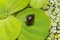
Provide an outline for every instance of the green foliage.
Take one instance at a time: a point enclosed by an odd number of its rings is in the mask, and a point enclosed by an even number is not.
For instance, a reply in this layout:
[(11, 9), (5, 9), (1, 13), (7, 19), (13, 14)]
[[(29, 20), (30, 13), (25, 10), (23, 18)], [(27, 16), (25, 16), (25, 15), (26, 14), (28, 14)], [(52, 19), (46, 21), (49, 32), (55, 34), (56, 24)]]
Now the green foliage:
[[(22, 30), (21, 34), (18, 39), (21, 40), (44, 40), (47, 36), (49, 32), (50, 26), (50, 18), (46, 15), (44, 11), (43, 11), (39, 9), (29, 8), (21, 12), (17, 15), (17, 17), (21, 22), (23, 26), (22, 25)], [(34, 14), (35, 16), (34, 20), (34, 24), (33, 24), (29, 26), (26, 24), (26, 17), (31, 14)]]
[(30, 0), (0, 0), (0, 15), (5, 14), (11, 14), (23, 9), (28, 5), (29, 1)]
[(16, 38), (19, 34), (21, 29), (21, 25), (20, 21), (13, 16), (8, 16), (6, 19), (2, 20), (0, 20), (0, 40), (12, 40), (16, 39)]
[[(43, 10), (39, 9), (40, 8), (47, 4), (49, 0), (0, 0), (0, 40), (16, 40), (16, 37), (18, 40), (44, 40), (47, 36), (49, 32), (49, 29), (50, 29), (50, 19), (49, 16), (46, 15), (46, 13)], [(26, 23), (26, 17), (31, 14), (34, 14), (35, 15), (34, 20), (32, 22), (34, 21), (34, 23), (31, 25), (28, 26)], [(27, 4), (28, 6), (31, 6), (31, 8), (29, 8), (27, 7)], [(23, 10), (26, 6), (27, 8), (25, 10)], [(17, 14), (16, 17), (14, 16), (13, 15), (15, 15), (15, 13)], [(12, 14), (14, 14), (12, 15)], [(28, 4), (29, 4), (29, 5)], [(32, 8), (33, 7), (33, 8)], [(22, 10), (22, 11), (21, 11)], [(28, 23), (29, 23), (29, 22)]]
[(36, 8), (40, 8), (44, 6), (49, 3), (49, 0), (31, 0), (30, 3), (31, 7)]

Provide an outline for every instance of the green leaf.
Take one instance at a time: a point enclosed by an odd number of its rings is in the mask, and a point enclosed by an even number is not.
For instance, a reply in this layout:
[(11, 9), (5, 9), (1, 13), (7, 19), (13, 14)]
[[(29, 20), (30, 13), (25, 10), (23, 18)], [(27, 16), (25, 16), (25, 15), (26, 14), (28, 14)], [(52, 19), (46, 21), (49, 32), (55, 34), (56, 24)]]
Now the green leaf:
[(8, 36), (5, 31), (4, 26), (3, 20), (2, 22), (0, 19), (0, 40), (10, 40)]
[(30, 0), (0, 0), (0, 14), (11, 14), (23, 9), (24, 8), (28, 5), (29, 1)]
[[(50, 17), (46, 15), (47, 14), (43, 11), (39, 9), (29, 8), (19, 13), (16, 17), (21, 21), (22, 25), (22, 31), (20, 36), (19, 34), (18, 40), (44, 40), (47, 36), (49, 32), (50, 28)], [(33, 14), (35, 15), (34, 22), (32, 25), (28, 25), (26, 24), (26, 20), (28, 15), (30, 15)]]
[(6, 19), (2, 20), (0, 20), (0, 40), (15, 40), (17, 38), (21, 31), (21, 25), (20, 21), (13, 16), (8, 16)]
[(36, 8), (40, 8), (44, 6), (46, 5), (44, 4), (48, 4), (49, 0), (31, 0), (30, 3), (31, 7)]

